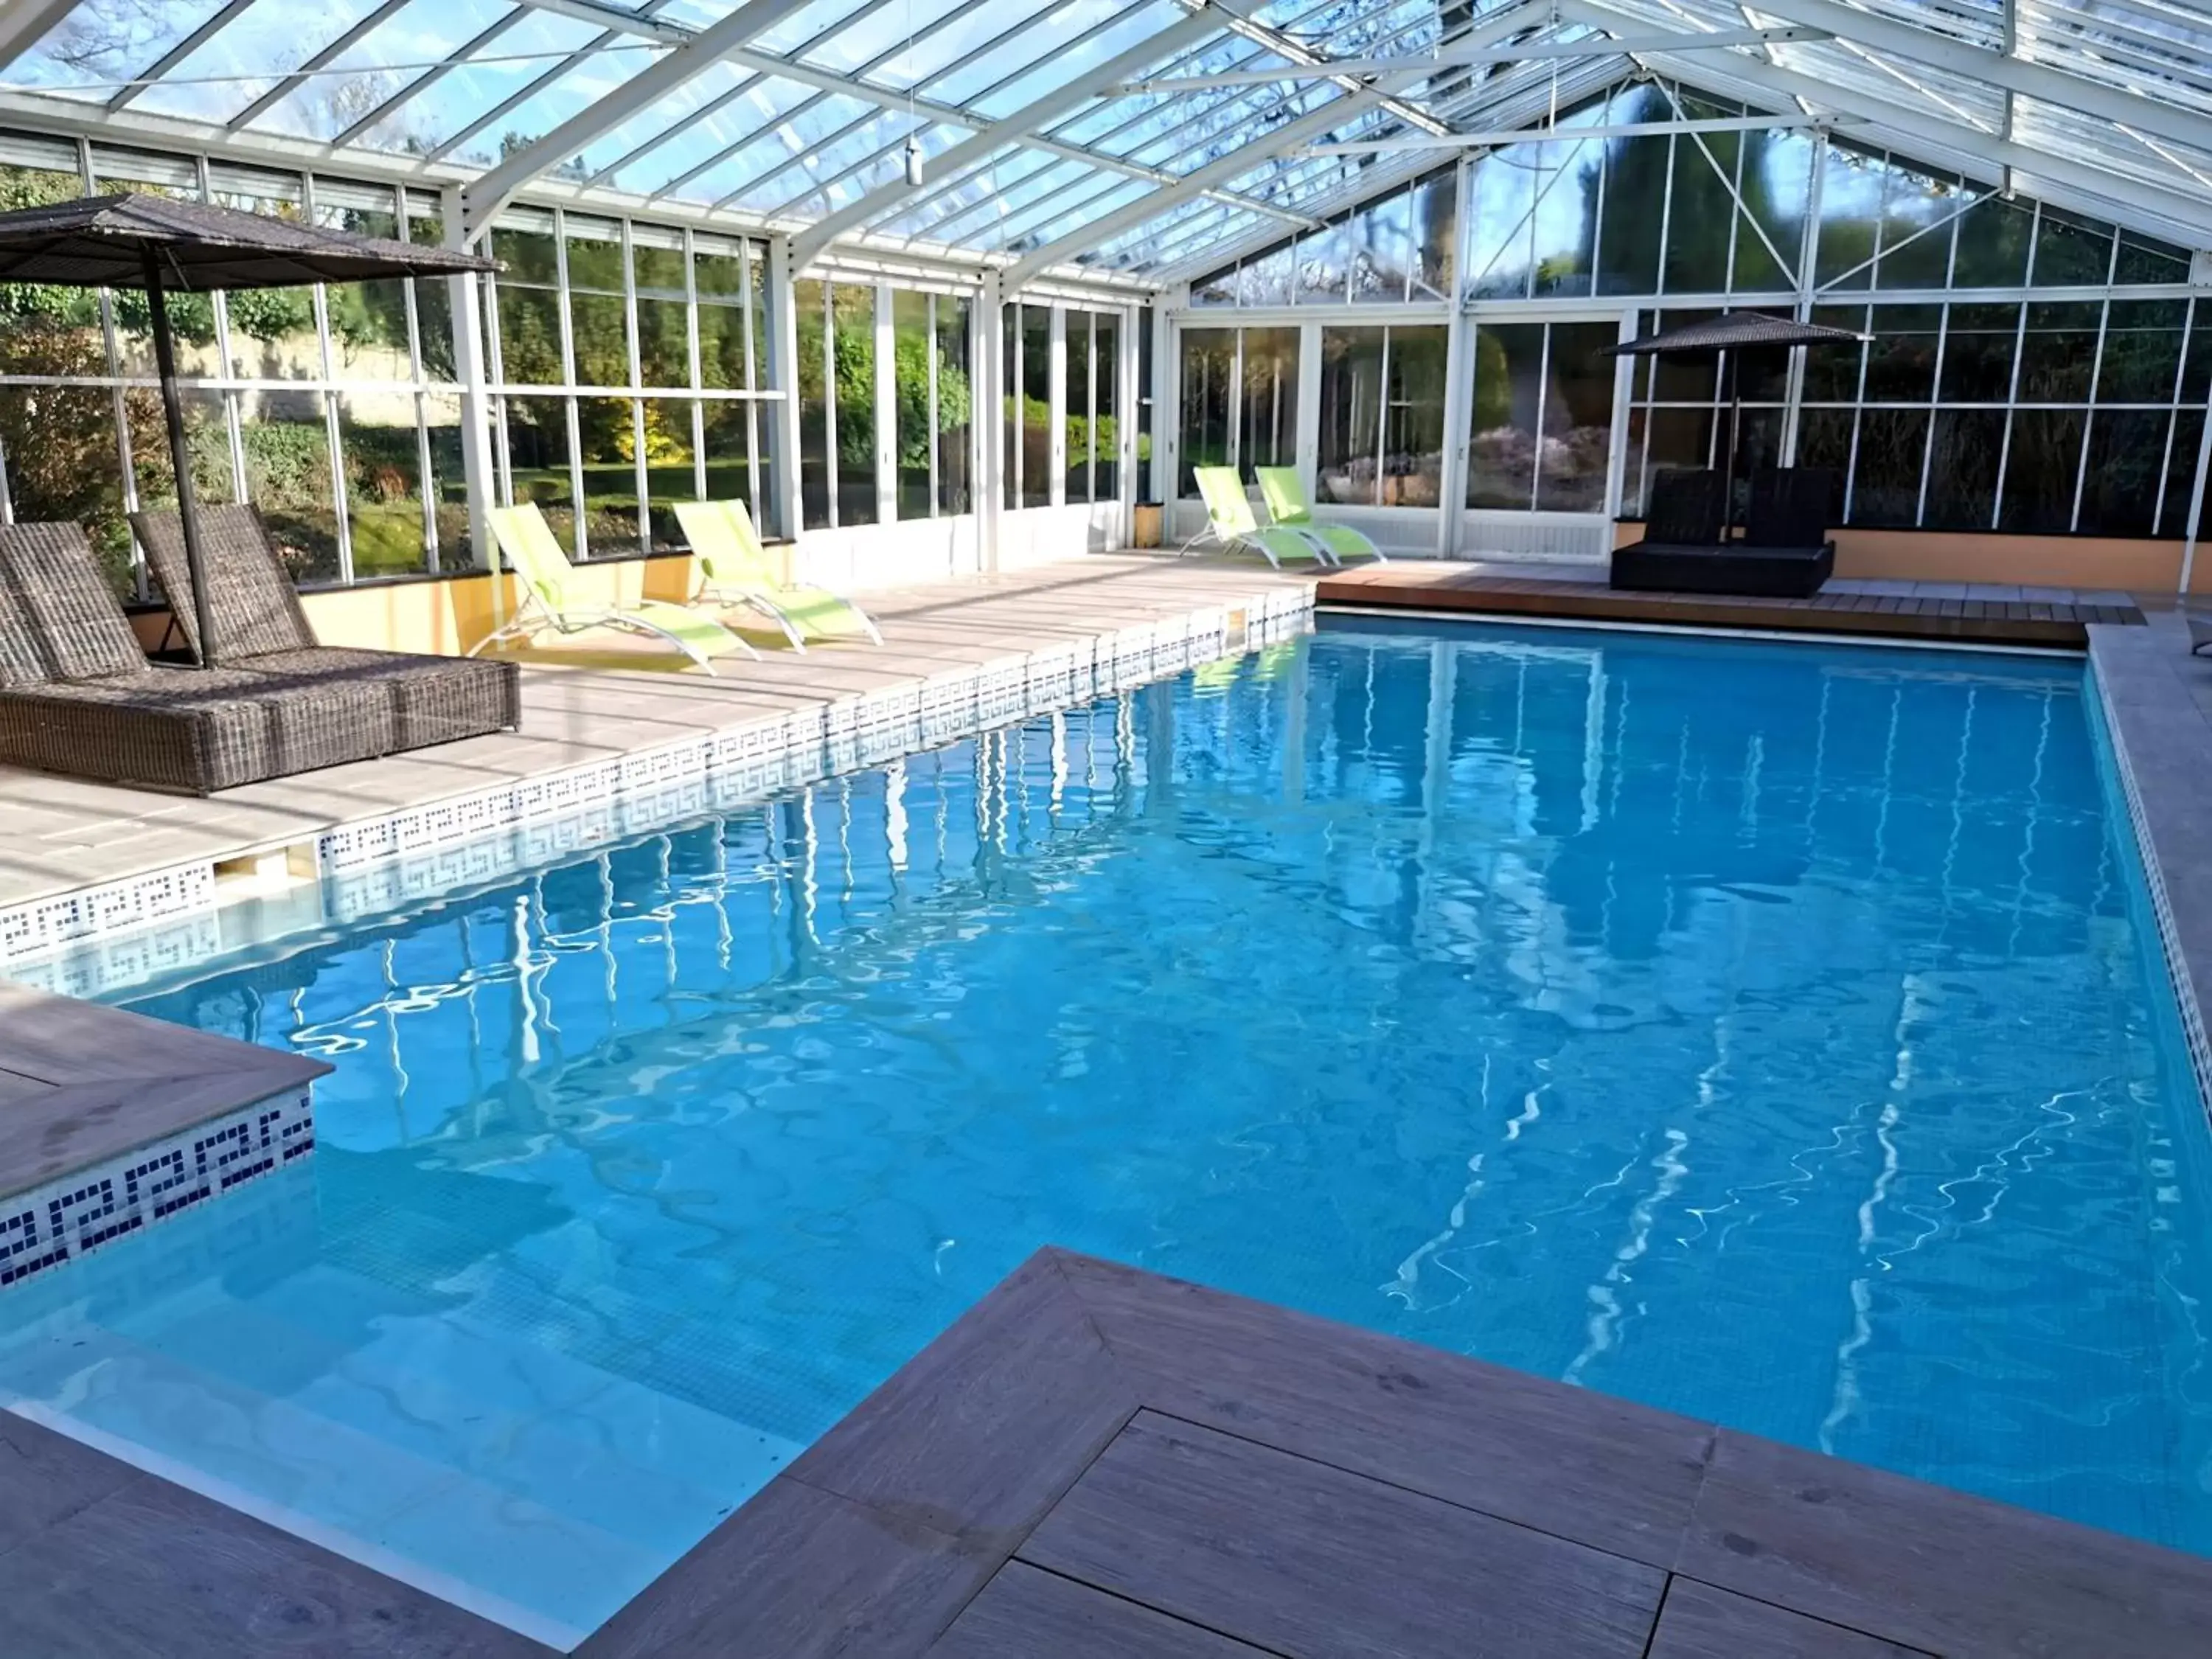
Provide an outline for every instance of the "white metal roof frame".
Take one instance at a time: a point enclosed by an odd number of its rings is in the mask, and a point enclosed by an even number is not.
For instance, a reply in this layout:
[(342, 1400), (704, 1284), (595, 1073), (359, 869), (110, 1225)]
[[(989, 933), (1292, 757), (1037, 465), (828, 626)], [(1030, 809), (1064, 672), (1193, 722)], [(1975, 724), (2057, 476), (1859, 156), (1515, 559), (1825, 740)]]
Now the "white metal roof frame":
[[(1525, 126), (1638, 71), (1789, 116), (1848, 118), (1852, 142), (1899, 151), (2196, 248), (2212, 247), (2212, 12), (2191, 0), (1476, 0), (1441, 9), (1435, 0), (1067, 0), (1043, 12), (1008, 0), (13, 0), (0, 15), (0, 119), (458, 187), (471, 234), (520, 197), (789, 232), (795, 269), (842, 248), (1000, 266), (1009, 287), (1049, 272), (1158, 288), (1433, 166), (1437, 151), (1316, 154), (1314, 148)], [(924, 152), (924, 184), (906, 182), (908, 141)], [(1669, 51), (1668, 41), (1709, 33), (1729, 42)]]

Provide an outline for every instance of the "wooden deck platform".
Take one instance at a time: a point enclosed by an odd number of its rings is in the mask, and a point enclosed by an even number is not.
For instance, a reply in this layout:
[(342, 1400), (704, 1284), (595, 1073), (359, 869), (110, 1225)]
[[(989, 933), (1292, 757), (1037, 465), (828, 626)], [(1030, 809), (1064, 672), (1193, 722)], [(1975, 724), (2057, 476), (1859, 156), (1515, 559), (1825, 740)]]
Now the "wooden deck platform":
[[(575, 1650), (580, 1659), (1914, 1659), (1914, 1656), (2035, 1656), (2037, 1659), (2201, 1659), (2212, 1624), (2212, 1562), (1189, 1285), (1048, 1249), (1039, 1253)], [(368, 1659), (551, 1659), (552, 1650), (22, 1419), (0, 1413), (0, 1650), (50, 1659), (224, 1659), (283, 1652)]]
[(1806, 632), (2083, 649), (2091, 623), (2139, 624), (2143, 616), (2127, 593), (1970, 585), (1836, 580), (1809, 599), (1616, 592), (1607, 587), (1602, 568), (1444, 562), (1420, 559), (1328, 573), (1317, 583), (1317, 603), (1377, 611), (1407, 610), (1655, 624), (1692, 628)]
[(2212, 1563), (1486, 1364), (1060, 1251), (1034, 1258), (582, 1645), (585, 1659), (679, 1655), (1036, 1659), (1525, 1656), (1535, 1659), (1891, 1659), (1913, 1655), (2203, 1656), (2212, 1624)]

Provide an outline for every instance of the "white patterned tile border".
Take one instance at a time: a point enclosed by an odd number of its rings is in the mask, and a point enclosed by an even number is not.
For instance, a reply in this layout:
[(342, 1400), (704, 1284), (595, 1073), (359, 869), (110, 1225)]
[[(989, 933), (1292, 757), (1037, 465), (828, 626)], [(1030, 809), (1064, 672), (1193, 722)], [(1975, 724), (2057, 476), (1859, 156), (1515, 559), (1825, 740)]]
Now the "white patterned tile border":
[(0, 911), (0, 963), (211, 909), (216, 902), (213, 861), (162, 871), (36, 901)]
[(312, 1153), (314, 1144), (311, 1090), (303, 1088), (262, 1100), (49, 1182), (0, 1199), (0, 1287), (15, 1285)]
[[(315, 838), (327, 917), (343, 922), (551, 861), (585, 846), (751, 801), (1180, 672), (1194, 664), (1296, 635), (1310, 627), (1311, 589), (1299, 586), (1265, 590), (1243, 600), (1000, 659), (664, 745), (335, 827)], [(217, 899), (212, 860), (0, 911), (0, 967), (43, 988), (87, 996), (207, 956)], [(128, 934), (134, 948), (114, 951), (106, 941)]]
[(2212, 1038), (2209, 1038), (2202, 1008), (2181, 944), (2161, 866), (2152, 838), (2118, 713), (2105, 678), (2093, 654), (2089, 665), (2089, 677), (2096, 687), (2101, 724), (2093, 722), (2097, 738), (2118, 775), (2141, 868), (2146, 879), (2161, 948), (2178, 1006), (2201, 1103), (2212, 1112)]

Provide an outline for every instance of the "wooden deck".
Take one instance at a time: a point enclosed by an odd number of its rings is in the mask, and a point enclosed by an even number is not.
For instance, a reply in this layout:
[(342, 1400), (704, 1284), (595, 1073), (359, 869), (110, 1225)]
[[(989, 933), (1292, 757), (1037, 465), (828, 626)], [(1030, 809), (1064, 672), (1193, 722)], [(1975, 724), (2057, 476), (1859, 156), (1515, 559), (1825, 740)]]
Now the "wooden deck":
[(1527, 1656), (1533, 1659), (1895, 1659), (1916, 1654), (2202, 1657), (2212, 1624), (2212, 1563), (1488, 1365), (1051, 1249), (1024, 1267), (582, 1645), (584, 1659), (721, 1656), (1051, 1659)]
[[(2212, 1622), (2212, 1563), (1547, 1381), (1054, 1249), (1033, 1258), (578, 1648), (580, 1659), (1913, 1659), (1913, 1656), (2033, 1655), (2039, 1659), (2202, 1659)], [(227, 1659), (280, 1652), (385, 1659), (550, 1659), (551, 1650), (42, 1427), (0, 1412), (0, 1650), (45, 1659)]]
[(1318, 603), (1377, 611), (1409, 610), (1655, 624), (1692, 628), (1795, 631), (2083, 649), (2091, 623), (2140, 624), (2143, 617), (2130, 596), (2118, 592), (1890, 581), (1832, 580), (1817, 595), (1802, 599), (1612, 591), (1601, 568), (1448, 563), (1423, 559), (1329, 573), (1317, 583)]

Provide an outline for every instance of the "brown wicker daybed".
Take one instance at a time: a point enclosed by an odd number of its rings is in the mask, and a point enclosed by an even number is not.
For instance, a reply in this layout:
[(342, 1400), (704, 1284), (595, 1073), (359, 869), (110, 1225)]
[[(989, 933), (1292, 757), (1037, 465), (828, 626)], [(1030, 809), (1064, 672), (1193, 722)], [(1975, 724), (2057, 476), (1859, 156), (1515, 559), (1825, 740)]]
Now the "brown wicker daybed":
[[(195, 670), (156, 667), (147, 661), (81, 530), (72, 523), (0, 525), (0, 762), (101, 780), (203, 793), (413, 747), (407, 735), (418, 743), (514, 725), (520, 708), (512, 665), (413, 658), (434, 670), (418, 684), (403, 672), (365, 672), (348, 659), (384, 653), (334, 653), (340, 661), (321, 666), (264, 657), (235, 666)], [(448, 666), (511, 671), (447, 690), (434, 672)]]
[[(198, 513), (210, 591), (209, 613), (218, 632), (215, 656), (220, 666), (376, 686), (388, 699), (388, 727), (375, 754), (409, 750), (515, 726), (520, 723), (520, 669), (511, 663), (434, 655), (319, 646), (266, 527), (252, 506), (201, 506)], [(130, 518), (155, 578), (170, 603), (175, 625), (197, 658), (203, 655), (180, 520), (174, 509), (135, 513)]]

